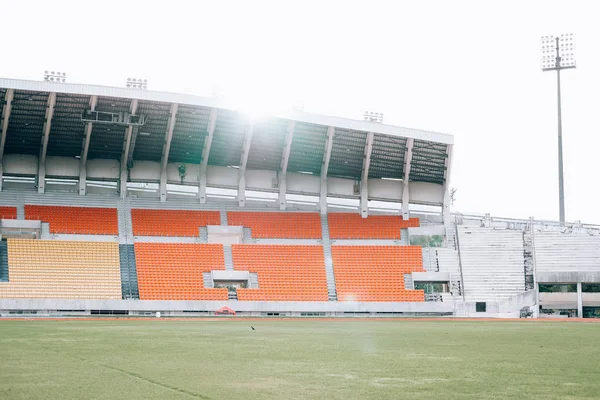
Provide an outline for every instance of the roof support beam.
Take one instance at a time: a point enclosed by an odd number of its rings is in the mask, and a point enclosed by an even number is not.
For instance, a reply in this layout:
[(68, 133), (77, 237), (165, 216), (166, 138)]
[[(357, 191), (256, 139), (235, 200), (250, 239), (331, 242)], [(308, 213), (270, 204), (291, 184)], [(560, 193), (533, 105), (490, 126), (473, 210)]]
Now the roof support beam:
[(280, 169), (279, 174), (279, 206), (281, 210), (286, 210), (287, 173), (289, 159), (295, 126), (295, 121), (289, 121), (285, 143), (282, 156)]
[(239, 207), (245, 207), (245, 201), (246, 173), (247, 162), (251, 143), (253, 134), (253, 125), (254, 124), (250, 123), (247, 129), (245, 134), (242, 153), (240, 162), (239, 173), (239, 178), (238, 191), (237, 198)]
[[(134, 129), (138, 130), (138, 127), (128, 126), (125, 132), (123, 147), (120, 165), (120, 170), (119, 189), (120, 197), (124, 199), (127, 194), (128, 168), (128, 159), (131, 145), (131, 141), (133, 134)], [(130, 106), (130, 114), (134, 115), (137, 111), (138, 105), (138, 99), (132, 99)]]
[(165, 203), (167, 196), (167, 168), (170, 149), (173, 133), (176, 121), (176, 117), (178, 109), (178, 104), (174, 102), (171, 106), (170, 115), (168, 124), (168, 128), (166, 133), (163, 147), (161, 163), (160, 188), (160, 201)]
[(411, 138), (407, 139), (405, 154), (404, 159), (404, 174), (403, 183), (402, 206), (402, 217), (406, 220), (410, 218), (409, 207), (410, 198), (409, 191), (409, 182), (411, 166), (412, 158), (412, 152), (414, 144), (414, 139)]
[(370, 131), (367, 135), (366, 145), (364, 151), (363, 163), (361, 179), (360, 196), (360, 211), (363, 218), (368, 218), (368, 183), (369, 169), (372, 150), (374, 137), (374, 133)]
[(46, 110), (45, 119), (43, 129), (43, 133), (40, 152), (38, 162), (39, 167), (37, 181), (38, 179), (38, 193), (45, 193), (46, 160), (46, 156), (49, 138), (56, 99), (56, 92), (51, 92), (48, 98), (48, 102)]
[(198, 197), (200, 203), (206, 203), (207, 201), (206, 191), (207, 185), (207, 169), (209, 156), (215, 129), (218, 112), (216, 108), (212, 108), (210, 114), (208, 126), (207, 131), (207, 135), (205, 138), (202, 153), (199, 172), (199, 188)]
[(327, 178), (329, 165), (330, 161), (333, 142), (333, 138), (335, 130), (331, 125), (328, 129), (328, 133), (325, 149), (321, 170), (320, 200), (319, 202), (321, 214), (327, 214), (327, 196), (328, 192), (327, 185)]
[(450, 191), (450, 185), (449, 179), (451, 175), (451, 171), (453, 151), (453, 145), (449, 144), (447, 147), (447, 155), (445, 163), (444, 180), (444, 195), (442, 209), (443, 222), (447, 225), (451, 222), (450, 219), (451, 218), (450, 211), (451, 202)]
[(4, 151), (6, 140), (9, 121), (12, 108), (12, 101), (14, 97), (14, 89), (8, 89), (5, 94), (5, 102), (2, 110), (0, 113), (1, 122), (0, 127), (1, 127), (0, 150), (0, 191), (2, 190), (3, 172), (3, 159)]
[[(83, 141), (80, 158), (79, 179), (79, 190), (78, 188), (79, 195), (85, 195), (86, 193), (87, 169), (86, 169), (88, 153), (92, 130), (93, 126), (92, 122), (88, 122), (86, 125), (84, 133), (85, 133), (85, 137)], [(97, 96), (93, 95), (90, 99), (90, 110), (94, 111), (97, 103)]]

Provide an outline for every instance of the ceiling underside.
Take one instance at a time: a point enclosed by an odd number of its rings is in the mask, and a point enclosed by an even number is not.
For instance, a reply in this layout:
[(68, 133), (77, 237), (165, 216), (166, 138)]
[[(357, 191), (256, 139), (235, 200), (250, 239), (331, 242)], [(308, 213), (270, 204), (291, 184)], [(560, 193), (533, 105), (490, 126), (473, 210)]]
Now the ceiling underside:
[[(244, 144), (249, 141), (248, 169), (280, 170), (286, 147), (286, 138), (292, 138), (287, 171), (316, 175), (321, 175), (328, 138), (328, 126), (277, 118), (260, 119), (252, 123), (242, 114), (236, 111), (218, 109), (208, 161), (209, 166), (240, 167)], [(39, 155), (50, 101), (50, 93), (15, 90), (7, 132), (4, 154)], [(86, 124), (81, 118), (83, 111), (90, 109), (91, 95), (57, 93), (52, 116), (47, 151), (47, 156), (80, 157), (85, 139)], [(193, 105), (181, 104), (177, 107), (168, 161), (198, 164), (202, 162), (202, 151), (207, 141), (211, 112), (211, 108)], [(138, 100), (136, 115), (145, 115), (146, 121), (132, 140), (133, 161), (161, 161), (170, 121), (172, 108), (170, 103), (144, 100)], [(334, 127), (328, 176), (361, 180), (368, 132)], [(374, 133), (368, 174), (369, 178), (404, 179), (407, 138)], [(448, 148), (446, 144), (414, 139), (409, 180), (442, 184), (446, 178)], [(127, 127), (118, 125), (93, 123), (88, 158), (121, 159)], [(132, 99), (98, 96), (95, 110), (104, 112), (131, 113)], [(0, 106), (5, 102), (7, 90), (0, 87)]]

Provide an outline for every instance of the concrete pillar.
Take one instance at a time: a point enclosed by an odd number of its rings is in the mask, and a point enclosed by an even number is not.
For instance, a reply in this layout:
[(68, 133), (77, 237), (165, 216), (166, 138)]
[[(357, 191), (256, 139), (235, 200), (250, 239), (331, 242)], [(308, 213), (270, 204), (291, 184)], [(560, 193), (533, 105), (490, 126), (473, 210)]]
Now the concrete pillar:
[(579, 318), (583, 318), (583, 310), (582, 291), (582, 283), (578, 281), (577, 286), (577, 304), (578, 308), (577, 315)]

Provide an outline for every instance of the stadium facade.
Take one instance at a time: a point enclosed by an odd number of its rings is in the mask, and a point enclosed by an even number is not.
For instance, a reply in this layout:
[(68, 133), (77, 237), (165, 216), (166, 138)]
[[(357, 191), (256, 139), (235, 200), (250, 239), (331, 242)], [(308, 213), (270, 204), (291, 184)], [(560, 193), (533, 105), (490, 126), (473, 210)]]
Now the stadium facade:
[(450, 214), (450, 181), (453, 141), (452, 135), (299, 112), (252, 119), (212, 98), (132, 89), (61, 83), (0, 79), (1, 132), (0, 207), (3, 231), (0, 246), (0, 315), (73, 315), (106, 314), (155, 315), (211, 315), (226, 306), (240, 315), (319, 316), (415, 316), (419, 315), (517, 317), (527, 310), (540, 317), (595, 316), (600, 305), (600, 227), (575, 224), (564, 226), (551, 222)]

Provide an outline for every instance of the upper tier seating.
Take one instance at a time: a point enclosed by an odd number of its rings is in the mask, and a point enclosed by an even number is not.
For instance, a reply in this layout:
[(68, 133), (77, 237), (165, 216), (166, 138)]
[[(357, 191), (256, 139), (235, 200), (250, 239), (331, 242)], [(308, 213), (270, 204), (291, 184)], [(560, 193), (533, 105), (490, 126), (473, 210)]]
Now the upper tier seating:
[(118, 235), (118, 221), (116, 208), (79, 207), (61, 206), (25, 205), (25, 217), (29, 220), (39, 220), (49, 223), (49, 228), (51, 233), (66, 234), (93, 234)]
[(204, 288), (203, 272), (225, 269), (223, 246), (219, 244), (186, 244), (164, 243), (135, 243), (136, 264), (138, 279), (139, 294), (141, 300), (228, 300), (228, 292), (226, 288), (215, 289), (211, 288)]
[(276, 238), (315, 239), (320, 239), (322, 236), (320, 216), (318, 213), (284, 212), (228, 212), (228, 224), (232, 226), (243, 226), (252, 229), (252, 236), (256, 238)]
[(400, 239), (400, 229), (419, 226), (419, 220), (415, 217), (408, 220), (403, 220), (401, 216), (393, 216), (375, 215), (362, 218), (358, 213), (329, 213), (328, 218), (330, 237), (332, 239)]
[(137, 236), (176, 236), (195, 237), (199, 236), (199, 227), (203, 226), (220, 224), (220, 216), (218, 211), (175, 210), (136, 209), (132, 209), (131, 212), (133, 228), (133, 234)]
[(232, 251), (235, 270), (247, 270), (258, 274), (259, 287), (254, 289), (237, 289), (238, 300), (255, 301), (328, 301), (328, 295), (323, 250), (322, 246), (314, 245), (305, 246), (301, 245), (255, 245), (233, 244)]
[(0, 282), (0, 298), (35, 298), (58, 299), (122, 299), (121, 289), (119, 255), (118, 243), (94, 242), (83, 242), (47, 240), (8, 239), (9, 282)]
[(17, 211), (16, 207), (6, 206), (0, 206), (0, 219), (17, 219)]
[(403, 274), (423, 271), (421, 248), (417, 246), (332, 246), (332, 254), (338, 301), (377, 302), (424, 302), (424, 292), (420, 290), (405, 290)]

